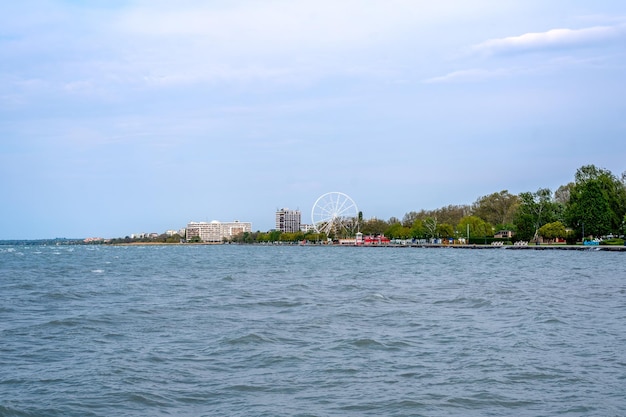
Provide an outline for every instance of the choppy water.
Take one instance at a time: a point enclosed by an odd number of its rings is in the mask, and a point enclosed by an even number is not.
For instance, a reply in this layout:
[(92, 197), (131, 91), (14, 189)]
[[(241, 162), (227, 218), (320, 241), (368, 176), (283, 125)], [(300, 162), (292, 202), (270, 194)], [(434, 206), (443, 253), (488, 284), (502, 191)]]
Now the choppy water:
[(304, 247), (213, 246), (104, 247), (0, 246), (0, 416), (491, 416), (626, 416), (626, 253), (596, 252)]

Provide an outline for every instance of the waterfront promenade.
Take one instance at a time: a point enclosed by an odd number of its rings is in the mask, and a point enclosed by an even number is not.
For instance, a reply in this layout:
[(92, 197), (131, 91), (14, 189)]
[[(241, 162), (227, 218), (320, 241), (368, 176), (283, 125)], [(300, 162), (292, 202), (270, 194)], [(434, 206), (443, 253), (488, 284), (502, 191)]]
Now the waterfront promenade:
[(595, 245), (591, 246), (583, 245), (566, 245), (550, 244), (536, 245), (532, 244), (520, 246), (512, 245), (505, 245), (499, 246), (480, 244), (393, 244), (389, 244), (387, 245), (368, 245), (362, 247), (387, 247), (402, 248), (406, 247), (421, 248), (438, 248), (461, 249), (482, 249), (505, 250), (553, 250), (586, 251), (607, 251), (626, 252), (626, 246)]

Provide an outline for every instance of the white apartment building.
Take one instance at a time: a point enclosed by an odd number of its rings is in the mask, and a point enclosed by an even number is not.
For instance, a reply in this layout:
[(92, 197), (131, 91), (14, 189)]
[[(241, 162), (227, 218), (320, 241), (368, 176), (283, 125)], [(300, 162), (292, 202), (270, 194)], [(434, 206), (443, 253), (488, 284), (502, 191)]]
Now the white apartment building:
[(252, 227), (250, 222), (242, 222), (238, 221), (230, 222), (220, 222), (215, 220), (211, 222), (189, 222), (186, 229), (186, 238), (188, 241), (198, 236), (203, 242), (212, 243), (222, 243), (225, 239), (229, 240), (241, 233), (247, 232), (251, 232)]
[(304, 232), (305, 233), (311, 232), (315, 232), (315, 228), (314, 225), (310, 224), (301, 224), (300, 227), (300, 231)]
[(301, 221), (301, 212), (298, 210), (289, 210), (288, 208), (284, 208), (276, 211), (276, 230), (283, 232), (296, 232), (300, 231)]

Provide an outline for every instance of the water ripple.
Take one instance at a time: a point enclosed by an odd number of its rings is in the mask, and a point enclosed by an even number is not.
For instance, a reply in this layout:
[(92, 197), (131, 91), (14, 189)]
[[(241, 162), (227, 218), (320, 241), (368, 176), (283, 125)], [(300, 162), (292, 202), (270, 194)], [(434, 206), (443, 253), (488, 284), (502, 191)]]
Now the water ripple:
[(212, 415), (313, 416), (584, 415), (626, 415), (623, 387), (626, 380), (626, 285), (618, 274), (605, 274), (623, 268), (623, 254), (606, 252), (516, 251), (487, 251), (306, 247), (217, 246), (28, 248), (0, 248), (0, 295), (0, 416), (138, 416), (149, 415), (204, 416)]

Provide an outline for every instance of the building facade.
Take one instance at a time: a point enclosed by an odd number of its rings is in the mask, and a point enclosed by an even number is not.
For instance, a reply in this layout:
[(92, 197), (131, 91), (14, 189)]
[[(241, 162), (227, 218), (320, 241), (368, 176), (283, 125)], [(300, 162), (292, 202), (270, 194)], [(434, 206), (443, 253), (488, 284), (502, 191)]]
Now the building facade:
[(314, 225), (310, 224), (306, 224), (302, 223), (300, 226), (300, 231), (304, 232), (305, 233), (311, 232), (315, 232), (315, 228)]
[(211, 222), (189, 222), (186, 229), (186, 237), (187, 241), (191, 240), (197, 237), (203, 242), (212, 243), (220, 243), (225, 240), (229, 240), (241, 233), (247, 232), (251, 232), (252, 227), (250, 222), (242, 222), (238, 221), (230, 222), (220, 222), (215, 220)]
[(283, 232), (299, 232), (301, 225), (301, 212), (298, 210), (291, 210), (284, 208), (276, 211), (276, 230)]
[(513, 237), (515, 233), (510, 230), (501, 230), (494, 234), (494, 238), (507, 238), (509, 239)]

